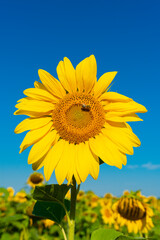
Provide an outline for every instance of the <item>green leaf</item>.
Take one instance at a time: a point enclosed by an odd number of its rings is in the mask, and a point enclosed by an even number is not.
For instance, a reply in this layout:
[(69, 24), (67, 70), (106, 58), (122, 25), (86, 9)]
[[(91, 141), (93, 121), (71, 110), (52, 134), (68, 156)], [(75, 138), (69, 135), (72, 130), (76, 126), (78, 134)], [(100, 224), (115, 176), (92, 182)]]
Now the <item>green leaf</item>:
[(125, 236), (121, 236), (116, 239), (117, 240), (134, 240), (129, 237)]
[(39, 187), (40, 186), (36, 186), (35, 191), (34, 189), (33, 197), (35, 200), (42, 201), (50, 201), (63, 202), (66, 194), (70, 188), (70, 186), (68, 186), (65, 184), (60, 185), (56, 184), (50, 184), (52, 185), (47, 185)]
[(12, 224), (12, 225), (18, 229), (23, 229), (24, 227), (23, 223), (17, 221), (13, 221)]
[(3, 196), (6, 200), (8, 198), (9, 194), (9, 193), (5, 188), (1, 187), (0, 189), (0, 193), (3, 193), (2, 197)]
[(116, 239), (117, 240), (147, 240), (148, 239), (149, 240), (149, 238), (145, 239), (147, 238), (139, 237), (133, 237), (125, 236), (121, 236)]
[(26, 219), (28, 217), (25, 215), (20, 214), (16, 214), (12, 216), (6, 216), (2, 218), (0, 218), (0, 227), (5, 226), (3, 225), (8, 225), (14, 223), (14, 222)]
[(124, 235), (120, 232), (116, 231), (113, 229), (99, 229), (97, 230), (96, 230), (92, 233), (91, 238), (91, 240), (116, 240), (119, 236)]
[(11, 235), (7, 233), (4, 233), (1, 238), (1, 240), (11, 240)]
[[(60, 223), (63, 218), (66, 214), (64, 209), (63, 206), (56, 202), (38, 201), (37, 201), (34, 207), (33, 212), (34, 215), (48, 219), (50, 219), (58, 223)], [(65, 199), (64, 202), (66, 208), (68, 212), (70, 208), (70, 201)]]

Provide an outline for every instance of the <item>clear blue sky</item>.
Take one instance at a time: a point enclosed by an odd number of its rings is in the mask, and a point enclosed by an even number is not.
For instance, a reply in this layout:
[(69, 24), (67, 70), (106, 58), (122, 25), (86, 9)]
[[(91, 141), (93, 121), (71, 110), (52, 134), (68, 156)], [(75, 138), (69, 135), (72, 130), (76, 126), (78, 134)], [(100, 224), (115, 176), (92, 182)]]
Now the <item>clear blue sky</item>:
[[(136, 101), (146, 106), (148, 112), (140, 115), (145, 121), (131, 124), (135, 133), (138, 135), (142, 143), (141, 147), (135, 149), (135, 154), (132, 156), (128, 156), (128, 164), (121, 170), (102, 164), (98, 181), (92, 180), (90, 176), (81, 188), (85, 190), (91, 189), (99, 195), (109, 192), (119, 196), (125, 189), (134, 190), (141, 189), (143, 194), (160, 196), (160, 165), (159, 142), (160, 131), (159, 124), (160, 110), (159, 106), (160, 78), (159, 70), (160, 66), (160, 1), (136, 0), (120, 0), (104, 1), (100, 0), (96, 1), (91, 0), (69, 1), (63, 0), (59, 1), (23, 0), (9, 1), (7, 0), (0, 3), (0, 22), (1, 28), (0, 47), (1, 109), (1, 116), (0, 120), (1, 126), (1, 152), (0, 185), (5, 187), (12, 186), (18, 191), (24, 186), (27, 178), (32, 171), (31, 165), (27, 164), (28, 149), (23, 153), (19, 155), (19, 146), (25, 134), (14, 135), (14, 128), (25, 116), (14, 116), (15, 106), (17, 100), (23, 97), (23, 90), (32, 87), (35, 80), (38, 80), (38, 69), (41, 68), (49, 72), (56, 77), (56, 67), (58, 63), (65, 55), (69, 58), (75, 67), (82, 59), (94, 53), (96, 58), (98, 67), (98, 77), (108, 71), (119, 71), (115, 79), (112, 90), (128, 96), (132, 98)], [(52, 182), (56, 181), (53, 173)]]

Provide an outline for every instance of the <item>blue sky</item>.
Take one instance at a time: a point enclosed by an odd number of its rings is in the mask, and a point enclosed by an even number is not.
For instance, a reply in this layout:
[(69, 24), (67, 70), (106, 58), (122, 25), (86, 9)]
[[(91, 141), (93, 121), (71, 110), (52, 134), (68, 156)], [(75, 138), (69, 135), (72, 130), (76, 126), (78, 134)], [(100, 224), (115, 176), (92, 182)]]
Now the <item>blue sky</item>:
[[(160, 8), (160, 1), (135, 0), (91, 1), (68, 1), (48, 1), (35, 0), (33, 1), (6, 1), (0, 2), (0, 22), (1, 26), (0, 49), (1, 66), (0, 70), (1, 76), (1, 116), (0, 120), (1, 126), (1, 154), (0, 185), (5, 187), (12, 186), (18, 191), (24, 186), (27, 178), (32, 171), (31, 165), (27, 164), (28, 149), (23, 153), (19, 155), (19, 146), (26, 133), (18, 135), (14, 134), (14, 129), (19, 122), (24, 119), (24, 116), (14, 116), (15, 106), (17, 100), (23, 97), (23, 90), (32, 87), (35, 80), (38, 80), (38, 69), (41, 68), (49, 72), (56, 77), (56, 67), (59, 61), (66, 55), (72, 62), (74, 67), (82, 60), (92, 54), (96, 57), (98, 70), (97, 74), (98, 78), (104, 73), (108, 71), (118, 71), (111, 90), (128, 96), (132, 98), (136, 101), (146, 106), (148, 112), (139, 116), (145, 120), (144, 122), (131, 123), (133, 130), (138, 136), (142, 143), (141, 147), (136, 148), (133, 156), (128, 156), (128, 163), (122, 170), (102, 164), (98, 180), (93, 180), (89, 176), (86, 182), (82, 184), (81, 188), (85, 190), (92, 190), (99, 195), (109, 192), (119, 196), (125, 189), (134, 190), (141, 189), (143, 194), (160, 196), (160, 190), (159, 186), (160, 174), (159, 135), (160, 135), (159, 120), (159, 90), (160, 86), (159, 82), (160, 52), (160, 18), (159, 14)], [(56, 183), (54, 173), (51, 182)]]

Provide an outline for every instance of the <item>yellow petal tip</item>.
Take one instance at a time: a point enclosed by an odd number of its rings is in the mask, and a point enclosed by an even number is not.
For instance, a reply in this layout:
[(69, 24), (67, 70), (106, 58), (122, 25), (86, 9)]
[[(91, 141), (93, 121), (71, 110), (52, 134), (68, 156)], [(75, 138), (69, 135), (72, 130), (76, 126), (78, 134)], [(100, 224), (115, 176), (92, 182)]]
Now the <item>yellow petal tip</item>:
[(39, 77), (44, 71), (43, 69), (39, 69), (38, 72)]

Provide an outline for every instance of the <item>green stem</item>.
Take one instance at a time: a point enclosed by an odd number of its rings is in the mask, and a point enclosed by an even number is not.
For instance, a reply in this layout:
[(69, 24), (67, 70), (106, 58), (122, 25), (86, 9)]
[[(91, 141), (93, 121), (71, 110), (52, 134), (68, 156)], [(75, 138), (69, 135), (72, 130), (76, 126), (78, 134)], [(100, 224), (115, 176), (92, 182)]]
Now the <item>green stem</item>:
[(75, 178), (73, 176), (73, 184), (71, 188), (71, 201), (70, 216), (70, 222), (68, 224), (69, 229), (68, 230), (68, 240), (74, 240), (75, 230), (75, 220), (76, 204), (76, 199), (77, 195), (76, 182)]
[(65, 240), (67, 240), (67, 237), (65, 232), (63, 228), (59, 223), (58, 225), (60, 228), (62, 232), (64, 239)]

